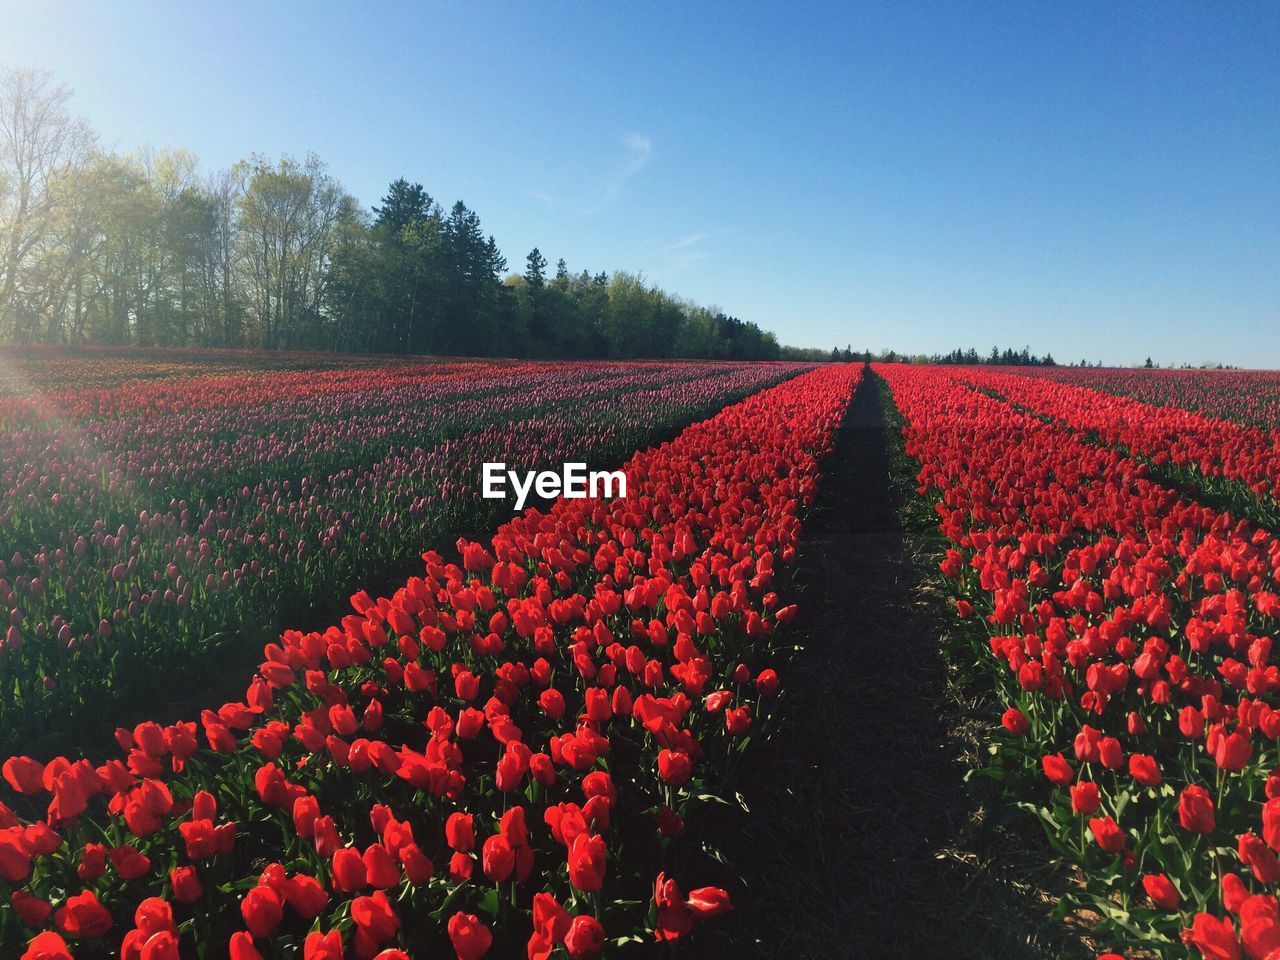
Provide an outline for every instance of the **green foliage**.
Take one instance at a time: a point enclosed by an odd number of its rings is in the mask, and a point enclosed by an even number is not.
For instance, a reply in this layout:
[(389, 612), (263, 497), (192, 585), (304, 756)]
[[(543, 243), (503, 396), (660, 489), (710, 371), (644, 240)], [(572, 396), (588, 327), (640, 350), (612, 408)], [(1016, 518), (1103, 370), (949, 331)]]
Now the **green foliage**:
[(779, 359), (777, 338), (754, 325), (667, 294), (636, 274), (571, 273), (562, 258), (548, 280), (548, 260), (536, 247), (528, 254), (524, 274), (505, 278), (508, 264), (476, 213), (460, 201), (446, 211), (421, 185), (398, 177), (371, 211), (362, 210), (315, 156), (269, 160), (256, 155), (215, 177), (198, 176), (196, 159), (180, 150), (129, 156), (94, 149), (90, 132), (64, 110), (70, 93), (43, 74), (13, 71), (0, 73), (0, 342), (280, 348), (380, 353), (565, 358), (668, 358)]
[(1020, 352), (1007, 347), (1002, 351), (993, 346), (990, 354), (984, 357), (971, 347), (966, 350), (957, 349), (947, 354), (937, 354), (925, 359), (929, 363), (949, 365), (972, 365), (1033, 366), (1052, 367), (1058, 365), (1050, 352), (1041, 357), (1031, 353), (1027, 345)]

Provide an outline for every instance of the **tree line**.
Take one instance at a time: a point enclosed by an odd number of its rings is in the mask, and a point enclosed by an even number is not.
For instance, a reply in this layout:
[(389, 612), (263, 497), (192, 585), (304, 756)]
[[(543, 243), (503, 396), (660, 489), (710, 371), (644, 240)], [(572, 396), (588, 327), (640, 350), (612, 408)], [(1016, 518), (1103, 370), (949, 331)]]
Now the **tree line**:
[(194, 155), (178, 149), (124, 154), (99, 149), (92, 128), (69, 112), (70, 92), (42, 71), (0, 69), (0, 342), (125, 344), (540, 357), (659, 357), (774, 359), (784, 354), (775, 336), (754, 324), (665, 292), (635, 273), (571, 271), (562, 258), (553, 268), (536, 247), (514, 271), (475, 212), (459, 201), (446, 208), (417, 183), (397, 178), (376, 207), (364, 209), (315, 157), (270, 159), (256, 154), (222, 172), (203, 174)]
[[(965, 350), (957, 349), (949, 353), (935, 355), (930, 359), (933, 363), (947, 365), (989, 365), (1012, 366), (1038, 366), (1053, 367), (1058, 365), (1050, 352), (1041, 357), (1031, 353), (1028, 345), (1019, 351), (1008, 347), (1003, 350), (993, 346), (989, 355), (980, 355), (975, 348), (971, 347)], [(1081, 361), (1081, 366), (1088, 366), (1088, 361)]]
[[(844, 348), (834, 347), (828, 352), (821, 349), (781, 347), (783, 358), (817, 361), (846, 362), (958, 365), (1038, 366), (1053, 367), (1059, 365), (1050, 352), (1042, 357), (1032, 353), (1027, 346), (1021, 350), (993, 347), (990, 354), (979, 354), (975, 348), (957, 349), (945, 354), (909, 354), (887, 349), (876, 352), (869, 350), (855, 351), (848, 344)], [(1085, 368), (1091, 365), (1088, 360), (1081, 360), (1078, 365)], [(1147, 366), (1152, 365), (1148, 357)], [(1073, 362), (1068, 366), (1078, 366)], [(1095, 366), (1103, 366), (1100, 361)]]

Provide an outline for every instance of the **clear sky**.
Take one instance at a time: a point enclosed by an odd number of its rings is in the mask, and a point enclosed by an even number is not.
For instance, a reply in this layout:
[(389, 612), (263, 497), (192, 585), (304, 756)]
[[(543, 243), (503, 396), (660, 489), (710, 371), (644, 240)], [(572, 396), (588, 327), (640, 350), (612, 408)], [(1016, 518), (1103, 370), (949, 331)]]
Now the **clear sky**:
[(317, 152), (352, 193), (371, 206), (397, 175), (421, 182), (445, 206), (460, 198), (477, 211), (515, 268), (533, 245), (574, 268), (638, 270), (664, 287), (774, 329), (785, 343), (927, 352), (999, 344), (1117, 363), (1205, 361), (1280, 368), (1280, 5), (1235, 3), (779, 4), (179, 2), (0, 0), (0, 63), (47, 68), (75, 91), (74, 104), (111, 147), (181, 146), (215, 169), (249, 155)]

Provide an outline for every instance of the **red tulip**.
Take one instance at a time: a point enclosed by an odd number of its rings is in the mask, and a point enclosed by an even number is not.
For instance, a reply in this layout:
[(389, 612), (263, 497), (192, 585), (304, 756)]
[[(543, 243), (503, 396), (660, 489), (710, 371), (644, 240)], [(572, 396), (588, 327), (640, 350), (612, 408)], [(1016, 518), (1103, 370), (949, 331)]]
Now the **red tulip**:
[(21, 960), (75, 960), (64, 940), (56, 933), (47, 931), (37, 934), (29, 943), (26, 950), (23, 954)]
[(23, 924), (34, 929), (38, 929), (44, 925), (52, 913), (52, 905), (46, 901), (21, 890), (16, 890), (11, 894), (10, 902), (15, 912)]
[(1070, 787), (1070, 793), (1073, 812), (1083, 815), (1090, 815), (1096, 812), (1100, 805), (1100, 794), (1097, 784), (1090, 782), (1080, 782)]
[(279, 894), (269, 887), (259, 886), (248, 891), (241, 902), (241, 914), (250, 933), (256, 938), (264, 938), (270, 936), (279, 926), (283, 917), (283, 903)]
[(1242, 863), (1249, 866), (1255, 878), (1261, 883), (1269, 884), (1280, 882), (1280, 860), (1267, 844), (1253, 832), (1246, 832), (1238, 836), (1238, 855)]
[(506, 881), (511, 877), (515, 867), (515, 851), (506, 838), (499, 833), (486, 838), (482, 848), (482, 863), (485, 876), (498, 884)]
[(1230, 913), (1238, 913), (1245, 900), (1251, 895), (1238, 875), (1233, 873), (1224, 873), (1221, 879), (1220, 888), (1223, 905)]
[(748, 730), (751, 724), (751, 715), (749, 706), (743, 706), (739, 708), (725, 710), (725, 724), (727, 732), (732, 736), (741, 736)]
[(1181, 901), (1179, 894), (1167, 876), (1163, 874), (1148, 874), (1142, 878), (1142, 884), (1145, 891), (1155, 905), (1163, 909), (1172, 911), (1177, 909)]
[(458, 960), (479, 960), (489, 949), (492, 943), (492, 935), (488, 928), (474, 915), (458, 912), (451, 917), (447, 925), (447, 931)]
[(384, 845), (375, 843), (370, 845), (365, 851), (362, 858), (365, 866), (368, 885), (380, 889), (392, 888), (400, 883), (401, 871), (396, 861)]
[(1213, 752), (1215, 763), (1220, 767), (1228, 772), (1238, 772), (1244, 768), (1252, 753), (1252, 745), (1249, 738), (1237, 731), (1220, 738)]
[(257, 950), (251, 934), (244, 931), (238, 931), (231, 936), (228, 946), (230, 960), (263, 960), (261, 953)]
[(533, 917), (534, 933), (528, 943), (527, 952), (531, 960), (548, 960), (556, 945), (564, 941), (571, 925), (571, 916), (549, 893), (541, 892), (536, 894), (533, 899)]
[(361, 942), (378, 948), (396, 935), (400, 925), (399, 919), (385, 893), (379, 889), (373, 895), (358, 897), (351, 904), (351, 916), (357, 927), (357, 947)]
[(574, 887), (584, 892), (598, 892), (602, 889), (605, 870), (606, 846), (602, 837), (580, 834), (574, 840), (570, 848), (568, 860), (570, 880)]
[(659, 907), (655, 932), (656, 939), (664, 942), (672, 942), (680, 940), (692, 930), (694, 919), (693, 912), (682, 902), (675, 902), (668, 905)]
[(472, 815), (455, 812), (446, 820), (446, 840), (451, 848), (458, 852), (466, 853), (474, 849), (475, 844), (474, 819)]
[(1197, 785), (1190, 785), (1183, 789), (1179, 797), (1178, 809), (1179, 821), (1183, 829), (1195, 833), (1210, 834), (1215, 827), (1214, 804), (1206, 789)]
[(664, 749), (659, 752), (658, 761), (659, 776), (663, 782), (676, 787), (683, 785), (690, 779), (692, 771), (692, 764), (687, 754), (681, 751)]
[(1134, 780), (1140, 784), (1149, 787), (1158, 785), (1161, 781), (1161, 774), (1158, 766), (1154, 758), (1148, 755), (1132, 754), (1129, 759), (1129, 771)]
[(1112, 853), (1118, 853), (1126, 847), (1126, 836), (1111, 816), (1100, 817), (1089, 820), (1089, 829), (1093, 834), (1099, 847), (1105, 851)]
[(1259, 895), (1249, 897), (1240, 908), (1240, 936), (1245, 954), (1251, 957), (1268, 958), (1280, 949), (1280, 907), (1273, 896)]
[(704, 919), (721, 915), (732, 910), (732, 906), (729, 895), (725, 890), (715, 887), (703, 887), (691, 890), (686, 899), (687, 906), (697, 919)]
[(434, 866), (432, 862), (421, 850), (416, 844), (408, 844), (400, 849), (399, 856), (409, 882), (416, 886), (423, 884), (434, 875)]
[(779, 686), (779, 677), (775, 670), (767, 668), (756, 677), (756, 684), (757, 690), (762, 697), (768, 697), (773, 695), (777, 690)]
[(142, 854), (135, 848), (129, 845), (122, 845), (109, 851), (108, 855), (113, 867), (122, 879), (126, 881), (137, 879), (145, 874), (150, 870), (151, 862), (149, 858)]
[(1240, 944), (1231, 923), (1204, 913), (1197, 913), (1194, 919), (1189, 939), (1207, 960), (1241, 960), (1241, 951)]
[(1001, 719), (1003, 727), (1014, 736), (1024, 736), (1029, 732), (1030, 726), (1028, 719), (1021, 710), (1011, 707), (1004, 712)]
[(320, 915), (329, 901), (329, 895), (317, 879), (305, 874), (297, 874), (285, 883), (283, 893), (288, 903), (303, 919), (311, 920)]
[(1042, 758), (1042, 766), (1045, 776), (1053, 783), (1060, 787), (1065, 787), (1074, 780), (1074, 770), (1068, 761), (1060, 754), (1047, 755)]
[(539, 698), (539, 705), (543, 712), (552, 720), (558, 720), (563, 717), (566, 709), (565, 700), (561, 692), (552, 688), (543, 691)]
[[(526, 823), (525, 812), (522, 806), (513, 806), (502, 815), (500, 822), (500, 832), (512, 847), (518, 847), (528, 843), (528, 829)], [(589, 774), (584, 780), (584, 790), (587, 781), (593, 776)]]
[(4, 762), (2, 769), (4, 778), (15, 791), (24, 794), (33, 794), (43, 792), (45, 788), (43, 783), (44, 765), (28, 757), (12, 757)]
[(170, 873), (170, 880), (174, 899), (180, 903), (193, 903), (202, 898), (204, 892), (195, 867), (191, 866), (180, 866), (172, 869)]
[(1205, 722), (1203, 714), (1192, 706), (1186, 706), (1179, 712), (1179, 728), (1185, 738), (1193, 740), (1199, 739), (1204, 735)]
[(354, 893), (368, 886), (367, 866), (359, 851), (350, 847), (344, 847), (335, 852), (332, 859), (332, 886), (338, 891), (344, 893)]
[(1267, 800), (1262, 806), (1262, 835), (1267, 844), (1274, 850), (1280, 851), (1280, 797)]
[(341, 933), (337, 931), (331, 931), (327, 933), (313, 930), (308, 934), (304, 943), (303, 960), (344, 960), (344, 947)]
[(102, 876), (107, 868), (107, 850), (104, 845), (95, 843), (87, 843), (81, 853), (81, 857), (77, 869), (77, 876), (86, 883), (90, 883)]
[(111, 915), (92, 891), (85, 891), (67, 899), (64, 905), (54, 915), (55, 923), (62, 932), (77, 939), (95, 939), (103, 936), (111, 929), (113, 922)]
[(605, 942), (605, 929), (594, 917), (587, 915), (579, 915), (573, 919), (564, 939), (565, 948), (572, 960), (587, 960), (598, 955)]

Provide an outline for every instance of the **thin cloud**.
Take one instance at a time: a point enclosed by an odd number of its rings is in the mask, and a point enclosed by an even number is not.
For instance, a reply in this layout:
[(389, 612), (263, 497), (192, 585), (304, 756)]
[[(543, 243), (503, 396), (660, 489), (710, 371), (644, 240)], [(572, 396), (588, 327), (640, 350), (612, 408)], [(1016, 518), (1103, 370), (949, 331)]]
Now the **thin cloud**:
[(726, 231), (720, 230), (713, 230), (690, 234), (657, 248), (656, 255), (660, 263), (659, 270), (668, 273), (686, 270), (707, 259), (711, 254), (705, 247), (706, 241)]
[(681, 271), (689, 268), (707, 259), (709, 255), (706, 251), (692, 250), (674, 257), (662, 266), (665, 271)]
[(652, 155), (653, 147), (651, 139), (643, 134), (636, 132), (632, 132), (625, 137), (623, 142), (632, 157), (615, 180), (619, 186), (643, 169), (648, 163)]
[(661, 269), (670, 273), (676, 273), (681, 270), (686, 270), (706, 259), (709, 254), (704, 250), (691, 250), (684, 255), (675, 257), (663, 264)]
[(585, 217), (604, 212), (621, 193), (628, 182), (649, 165), (654, 149), (652, 140), (641, 132), (630, 132), (619, 141), (626, 152), (624, 159), (604, 175), (600, 182), (599, 193), (593, 198), (583, 198), (577, 205), (571, 200), (565, 200), (545, 190), (527, 187), (523, 192), (529, 198), (552, 208), (561, 208), (570, 217)]
[(711, 233), (698, 233), (678, 240), (661, 248), (659, 252), (664, 253), (671, 253), (689, 248), (697, 245), (711, 236)]
[(653, 154), (653, 143), (649, 137), (639, 132), (631, 132), (624, 137), (622, 142), (629, 156), (622, 165), (615, 169), (606, 182), (602, 198), (596, 203), (580, 213), (579, 216), (590, 216), (604, 211), (619, 195), (628, 182), (643, 170), (649, 163)]

